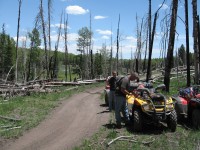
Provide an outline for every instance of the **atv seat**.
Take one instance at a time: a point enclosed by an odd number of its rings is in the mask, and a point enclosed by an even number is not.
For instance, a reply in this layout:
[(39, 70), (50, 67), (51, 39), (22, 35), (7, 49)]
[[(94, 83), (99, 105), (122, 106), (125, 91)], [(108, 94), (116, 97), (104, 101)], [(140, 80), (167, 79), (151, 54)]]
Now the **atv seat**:
[(153, 102), (154, 101), (160, 101), (164, 99), (164, 96), (161, 94), (156, 94), (154, 93), (150, 95), (150, 96)]

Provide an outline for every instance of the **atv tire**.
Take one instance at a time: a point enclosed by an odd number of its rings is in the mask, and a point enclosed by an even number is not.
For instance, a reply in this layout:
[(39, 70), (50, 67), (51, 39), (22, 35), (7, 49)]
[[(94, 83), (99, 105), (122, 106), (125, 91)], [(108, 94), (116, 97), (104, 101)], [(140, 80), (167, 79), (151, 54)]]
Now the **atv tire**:
[(172, 131), (170, 132), (175, 132), (176, 131), (177, 123), (177, 115), (175, 110), (174, 109), (168, 117), (167, 124), (168, 128)]
[(133, 109), (133, 117), (134, 127), (134, 131), (138, 131), (138, 132), (142, 130), (143, 123), (142, 122), (142, 113), (139, 109), (135, 109), (134, 111)]
[(196, 129), (200, 129), (200, 110), (196, 109), (192, 112), (192, 119), (193, 127)]

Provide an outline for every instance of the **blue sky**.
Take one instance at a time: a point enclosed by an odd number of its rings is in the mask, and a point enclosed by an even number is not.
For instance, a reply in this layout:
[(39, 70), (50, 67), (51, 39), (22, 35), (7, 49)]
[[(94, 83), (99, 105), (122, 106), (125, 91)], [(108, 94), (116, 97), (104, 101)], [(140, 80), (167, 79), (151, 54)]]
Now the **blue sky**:
[[(121, 17), (120, 26), (120, 36), (122, 40), (120, 43), (120, 49), (122, 52), (124, 58), (131, 58), (131, 50), (134, 52), (136, 49), (136, 13), (138, 16), (140, 22), (142, 17), (146, 17), (148, 12), (148, 0), (79, 0), (53, 0), (53, 7), (51, 27), (52, 34), (52, 41), (55, 42), (57, 38), (57, 31), (60, 20), (60, 16), (62, 12), (68, 13), (69, 28), (69, 40), (68, 44), (69, 52), (76, 54), (78, 54), (77, 50), (76, 41), (78, 34), (78, 30), (85, 26), (89, 27), (90, 21), (90, 12), (92, 16), (92, 30), (94, 34), (93, 39), (93, 48), (95, 52), (102, 47), (102, 43), (106, 43), (108, 50), (110, 47), (110, 38), (112, 33), (113, 41), (113, 48), (116, 53), (116, 48), (117, 26), (119, 13)], [(2, 27), (4, 22), (6, 26), (6, 33), (16, 39), (17, 28), (18, 8), (18, 0), (0, 0), (0, 26)], [(20, 39), (19, 44), (22, 44), (22, 42), (28, 31), (29, 33), (33, 29), (35, 18), (38, 12), (39, 8), (40, 0), (22, 0), (21, 18), (20, 27)], [(162, 33), (160, 27), (160, 21), (164, 16), (165, 12), (169, 12), (170, 8), (171, 0), (167, 0), (161, 10), (160, 8), (159, 18), (157, 22), (156, 34), (155, 41), (152, 54), (154, 58), (160, 56), (160, 38)], [(185, 30), (183, 22), (178, 18), (177, 25), (177, 31), (176, 38), (178, 34), (179, 35), (175, 42), (175, 50), (182, 44), (186, 45), (185, 44)], [(192, 9), (191, 0), (189, 0), (189, 21), (190, 42), (190, 51), (192, 52), (193, 47), (192, 28)], [(152, 15), (158, 9), (163, 0), (152, 0)], [(179, 3), (178, 14), (180, 18), (184, 19), (184, 0), (182, 0)], [(44, 0), (45, 19), (47, 22), (47, 0)], [(61, 42), (59, 48), (60, 51), (63, 51), (65, 45)], [(52, 43), (52, 47), (55, 47), (54, 43)], [(197, 6), (200, 6), (199, 0)], [(153, 21), (153, 16), (152, 17), (152, 23)], [(199, 9), (198, 12), (199, 15)]]

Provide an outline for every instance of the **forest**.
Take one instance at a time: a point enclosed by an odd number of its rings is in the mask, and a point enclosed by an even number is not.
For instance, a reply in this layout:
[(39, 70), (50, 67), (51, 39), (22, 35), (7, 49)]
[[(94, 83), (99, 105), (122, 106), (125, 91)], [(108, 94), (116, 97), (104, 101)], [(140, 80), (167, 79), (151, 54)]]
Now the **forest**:
[[(185, 8), (185, 20), (182, 21), (185, 23), (186, 39), (186, 44), (183, 43), (175, 53), (174, 46), (176, 31), (177, 12), (179, 0), (172, 1), (169, 15), (162, 19), (162, 29), (164, 33), (162, 38), (159, 58), (152, 58), (152, 54), (155, 34), (156, 32), (157, 19), (160, 9), (165, 2), (165, 0), (163, 0), (162, 4), (153, 15), (151, 11), (151, 0), (148, 1), (149, 5), (148, 16), (140, 21), (138, 20), (138, 16), (136, 14), (137, 28), (137, 41), (136, 52), (131, 55), (131, 59), (123, 59), (120, 50), (121, 35), (120, 32), (120, 13), (118, 20), (117, 37), (110, 36), (111, 47), (108, 50), (106, 43), (102, 43), (102, 48), (98, 49), (94, 54), (93, 49), (92, 40), (93, 34), (90, 14), (90, 27), (82, 27), (78, 32), (77, 47), (77, 51), (80, 54), (73, 54), (68, 52), (68, 15), (62, 13), (60, 17), (60, 25), (57, 32), (58, 34), (57, 40), (53, 49), (51, 38), (51, 30), (50, 26), (51, 22), (51, 9), (53, 9), (52, 0), (48, 0), (48, 10), (47, 15), (44, 15), (44, 7), (43, 0), (40, 0), (39, 11), (36, 17), (34, 27), (31, 32), (27, 33), (26, 38), (23, 42), (21, 47), (19, 47), (19, 39), (21, 8), (23, 4), (23, 0), (18, 0), (18, 19), (17, 38), (16, 42), (5, 30), (5, 24), (2, 25), (2, 29), (0, 35), (0, 78), (3, 83), (11, 82), (16, 83), (25, 83), (29, 81), (46, 79), (72, 81), (77, 78), (82, 80), (98, 78), (99, 76), (106, 77), (111, 74), (111, 70), (115, 70), (120, 74), (127, 74), (131, 69), (141, 74), (145, 74), (147, 82), (151, 77), (151, 73), (153, 69), (161, 69), (164, 73), (164, 83), (167, 87), (166, 90), (169, 91), (170, 79), (170, 74), (173, 67), (184, 66), (187, 71), (187, 86), (190, 86), (192, 79), (197, 85), (199, 81), (199, 53), (200, 46), (199, 17), (197, 13), (197, 0), (192, 0), (193, 30), (193, 48), (189, 47), (188, 22), (188, 1), (184, 0)], [(63, 38), (65, 42), (65, 51), (63, 52), (58, 51), (59, 43), (61, 38)], [(193, 77), (190, 73), (190, 66), (194, 66), (195, 70)], [(113, 52), (113, 48), (116, 48), (116, 56)], [(191, 54), (190, 49), (195, 50)], [(116, 38), (116, 43), (112, 41)], [(30, 43), (26, 43), (29, 38)], [(61, 26), (64, 25), (63, 29)]]

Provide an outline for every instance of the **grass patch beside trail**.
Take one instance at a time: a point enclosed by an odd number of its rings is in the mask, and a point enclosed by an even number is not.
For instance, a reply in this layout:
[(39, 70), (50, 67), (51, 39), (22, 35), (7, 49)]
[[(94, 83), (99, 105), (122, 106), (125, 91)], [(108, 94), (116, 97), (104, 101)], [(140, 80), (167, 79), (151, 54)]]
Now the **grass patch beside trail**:
[[(152, 125), (151, 125), (144, 131), (140, 133), (134, 132), (132, 127), (127, 128), (123, 127), (122, 129), (116, 129), (108, 125), (109, 126), (103, 127), (95, 134), (90, 138), (84, 140), (81, 146), (77, 147), (76, 147), (72, 150), (93, 150), (95, 149), (100, 150), (104, 149), (113, 150), (122, 150), (122, 149), (126, 150), (130, 149), (139, 150), (158, 150), (184, 150), (199, 149), (200, 147), (200, 131), (193, 130), (191, 129), (189, 130), (180, 125), (178, 127), (176, 132), (172, 132), (165, 127), (156, 127)], [(110, 145), (108, 147), (108, 142), (120, 136), (130, 136), (133, 138), (126, 138), (130, 140), (131, 141), (124, 141), (118, 140), (114, 142)]]
[[(103, 83), (98, 83), (96, 84), (79, 86), (78, 89), (74, 90), (68, 91), (66, 89), (71, 87), (64, 87), (60, 88), (60, 92), (56, 93), (42, 94), (33, 94), (30, 96), (19, 97), (13, 98), (8, 101), (6, 101), (0, 100), (0, 115), (3, 116), (11, 118), (17, 118), (22, 120), (20, 121), (12, 121), (5, 119), (1, 119), (0, 117), (0, 137), (5, 138), (10, 138), (19, 137), (24, 131), (32, 128), (38, 125), (50, 112), (52, 110), (59, 105), (59, 101), (63, 100), (61, 99), (66, 99), (72, 95), (85, 90), (86, 89), (99, 86), (103, 86), (105, 84)], [(17, 127), (17, 129), (12, 129), (10, 128), (14, 128)]]
[[(114, 112), (111, 112), (110, 119), (107, 124), (101, 127), (101, 129), (90, 138), (84, 140), (81, 146), (76, 147), (72, 150), (95, 150), (93, 149), (100, 150), (104, 149), (111, 150), (126, 150), (130, 149), (139, 150), (176, 150), (189, 150), (194, 149), (192, 150), (200, 149), (200, 130), (194, 130), (187, 122), (183, 122), (178, 124), (176, 132), (172, 132), (168, 129), (166, 124), (162, 124), (161, 126), (146, 125), (144, 131), (139, 133), (133, 131), (133, 125), (129, 127), (124, 127), (121, 129), (115, 129), (114, 125), (115, 121)], [(176, 80), (176, 79), (170, 82), (170, 93), (162, 93), (170, 96), (178, 93), (178, 89), (186, 87), (186, 79), (182, 79)], [(130, 136), (133, 138), (129, 138), (128, 137), (129, 141), (124, 141), (118, 140), (114, 142), (108, 146), (108, 143), (119, 136)], [(102, 96), (104, 102), (104, 97)]]

